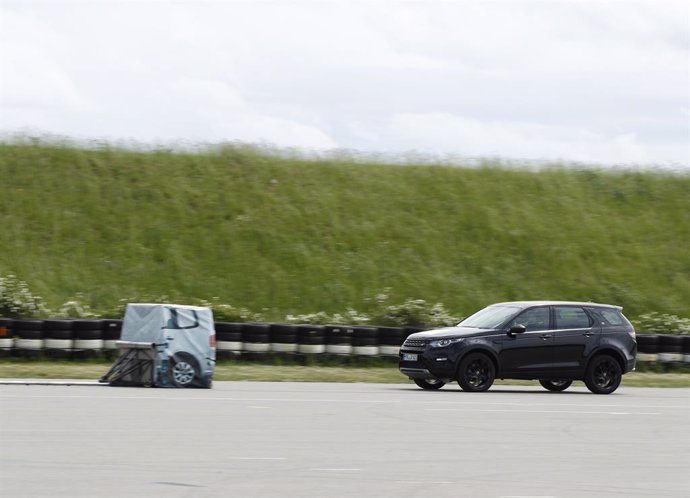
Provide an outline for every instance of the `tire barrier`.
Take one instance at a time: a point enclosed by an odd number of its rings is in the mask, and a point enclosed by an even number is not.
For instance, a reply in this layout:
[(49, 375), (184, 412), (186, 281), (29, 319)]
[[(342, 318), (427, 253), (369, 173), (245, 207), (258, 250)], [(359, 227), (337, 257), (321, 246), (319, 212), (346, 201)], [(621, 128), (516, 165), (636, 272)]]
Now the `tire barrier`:
[(246, 323), (242, 325), (242, 357), (249, 358), (254, 358), (265, 353), (269, 353), (271, 349), (270, 336), (270, 325), (265, 323)]
[(74, 332), (74, 336), (73, 357), (78, 358), (91, 358), (98, 357), (104, 348), (103, 329), (103, 320), (74, 320), (73, 324)]
[(19, 320), (14, 322), (15, 343), (14, 343), (16, 355), (20, 357), (37, 357), (42, 355), (44, 349), (43, 332), (43, 320)]
[(297, 325), (298, 353), (306, 355), (315, 354), (324, 354), (326, 351), (325, 333), (326, 329), (324, 325)]
[(379, 355), (378, 329), (375, 327), (355, 326), (352, 337), (353, 354), (357, 356), (375, 357)]
[(13, 320), (4, 318), (0, 318), (0, 357), (7, 357), (12, 355), (12, 351), (14, 346), (13, 331)]
[(215, 322), (216, 340), (216, 357), (220, 360), (237, 358), (242, 354), (242, 323), (224, 322)]
[(116, 343), (121, 337), (122, 325), (122, 320), (107, 319), (102, 322), (103, 342), (103, 350), (104, 354), (107, 359), (114, 359), (119, 356), (119, 352)]
[(393, 327), (378, 327), (379, 335), (379, 355), (386, 357), (397, 357), (401, 346), (408, 335), (405, 329)]
[(43, 329), (44, 347), (46, 356), (53, 358), (67, 358), (72, 356), (74, 341), (73, 320), (43, 320)]
[(659, 349), (658, 358), (661, 363), (683, 363), (683, 336), (677, 335), (661, 335), (659, 338)]
[(326, 337), (325, 352), (327, 355), (336, 357), (341, 356), (351, 355), (353, 351), (352, 339), (354, 331), (353, 327), (342, 325), (329, 325), (325, 327), (325, 339)]
[[(419, 327), (386, 327), (343, 325), (318, 325), (300, 324), (215, 322), (217, 359), (221, 360), (234, 358), (259, 359), (274, 355), (296, 356), (301, 355), (322, 355), (332, 357), (351, 357), (395, 359), (402, 344), (409, 334), (428, 329)], [(121, 338), (122, 320), (102, 319), (12, 319), (0, 317), (0, 356), (64, 358), (89, 358), (103, 356), (110, 359), (118, 356), (115, 342)], [(690, 335), (650, 334), (637, 332), (638, 351), (637, 360), (641, 363), (656, 363), (672, 365), (690, 364)]]
[(284, 355), (291, 356), (298, 352), (298, 337), (297, 326), (286, 324), (270, 324), (270, 330), (271, 344), (270, 351), (278, 355)]
[(637, 345), (638, 347), (637, 360), (641, 362), (655, 362), (658, 360), (659, 344), (659, 336), (650, 334), (637, 334)]

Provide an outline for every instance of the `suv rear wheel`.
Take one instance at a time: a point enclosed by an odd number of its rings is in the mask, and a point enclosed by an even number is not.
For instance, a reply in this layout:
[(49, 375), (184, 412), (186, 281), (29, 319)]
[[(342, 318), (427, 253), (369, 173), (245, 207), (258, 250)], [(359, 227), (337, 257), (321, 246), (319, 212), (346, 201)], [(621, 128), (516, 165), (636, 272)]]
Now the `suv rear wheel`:
[(587, 387), (592, 393), (599, 394), (609, 394), (615, 391), (620, 384), (622, 375), (621, 367), (616, 359), (608, 355), (601, 355), (593, 358), (588, 366), (584, 380)]
[(473, 392), (482, 392), (488, 390), (493, 383), (495, 376), (495, 367), (491, 359), (484, 354), (480, 353), (469, 353), (461, 362), (458, 371), (457, 382), (464, 391)]

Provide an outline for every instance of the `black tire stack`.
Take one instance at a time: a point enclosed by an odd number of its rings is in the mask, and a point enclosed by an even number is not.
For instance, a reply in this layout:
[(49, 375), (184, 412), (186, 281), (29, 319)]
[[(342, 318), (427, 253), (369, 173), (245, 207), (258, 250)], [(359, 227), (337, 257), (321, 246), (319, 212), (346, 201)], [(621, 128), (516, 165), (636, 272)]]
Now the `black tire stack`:
[(12, 351), (14, 347), (13, 330), (13, 320), (5, 318), (0, 318), (0, 357), (7, 357), (12, 355)]
[(679, 335), (661, 335), (659, 342), (659, 352), (658, 357), (660, 362), (666, 364), (677, 364), (683, 362), (683, 336)]
[(14, 322), (15, 344), (15, 354), (19, 357), (33, 358), (40, 357), (43, 353), (44, 346), (43, 341), (43, 320), (18, 320)]
[(53, 358), (67, 358), (71, 357), (74, 343), (73, 334), (73, 320), (62, 320), (48, 319), (43, 321), (43, 327), (44, 347), (46, 356)]
[(332, 357), (347, 356), (351, 355), (353, 350), (352, 341), (354, 330), (351, 326), (343, 325), (327, 325), (325, 328), (325, 340), (326, 338), (325, 352), (328, 356)]
[(273, 324), (270, 326), (271, 346), (271, 352), (275, 355), (279, 356), (292, 357), (297, 353), (298, 347), (298, 333), (296, 325), (288, 324)]
[(384, 357), (397, 359), (400, 348), (407, 336), (407, 335), (404, 329), (395, 327), (378, 327), (379, 335), (379, 354)]
[(373, 357), (378, 356), (379, 352), (378, 334), (378, 330), (376, 327), (356, 326), (353, 329), (352, 343), (353, 347), (353, 354), (362, 357)]
[(215, 322), (216, 340), (216, 358), (220, 360), (231, 359), (238, 358), (242, 353), (242, 323), (226, 322)]
[(102, 322), (103, 342), (103, 354), (108, 359), (115, 359), (119, 354), (116, 343), (121, 337), (122, 327), (123, 321), (116, 319), (107, 319)]
[(637, 334), (636, 338), (638, 351), (637, 356), (637, 361), (655, 363), (658, 361), (659, 345), (659, 336), (651, 334)]
[(297, 325), (298, 335), (298, 353), (302, 355), (310, 355), (314, 354), (318, 355), (326, 353), (325, 332), (325, 325), (317, 325), (303, 324), (301, 325)]
[(270, 352), (270, 325), (266, 323), (246, 323), (242, 325), (242, 357), (248, 359), (259, 359)]
[(73, 322), (74, 336), (74, 350), (73, 358), (96, 358), (100, 356), (104, 347), (103, 330), (103, 320), (80, 319)]

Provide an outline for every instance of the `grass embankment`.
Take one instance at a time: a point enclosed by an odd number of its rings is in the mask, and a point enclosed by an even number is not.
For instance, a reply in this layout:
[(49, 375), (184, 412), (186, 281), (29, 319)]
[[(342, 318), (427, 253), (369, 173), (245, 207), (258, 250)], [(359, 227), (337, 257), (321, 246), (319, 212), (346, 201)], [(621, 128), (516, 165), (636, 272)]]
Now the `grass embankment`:
[[(362, 382), (385, 383), (405, 383), (409, 382), (398, 370), (395, 365), (358, 366), (332, 365), (304, 365), (288, 364), (280, 365), (241, 361), (228, 361), (217, 364), (213, 379), (219, 381), (288, 381), (311, 382)], [(0, 379), (74, 379), (97, 380), (107, 372), (112, 363), (104, 362), (35, 361), (5, 359), (0, 362)], [(690, 387), (690, 373), (682, 372), (658, 373), (647, 371), (638, 371), (624, 375), (622, 386), (641, 387)], [(496, 385), (533, 385), (538, 387), (538, 383), (531, 381), (499, 381)]]
[(451, 312), (462, 316), (495, 301), (545, 298), (610, 302), (623, 305), (630, 317), (653, 310), (686, 316), (690, 293), (690, 259), (686, 254), (690, 235), (690, 177), (659, 173), (576, 171), (564, 168), (533, 172), (487, 166), (475, 169), (443, 166), (370, 164), (333, 160), (300, 160), (230, 147), (206, 153), (141, 152), (104, 146), (93, 150), (36, 142), (20, 144), (0, 144), (0, 230), (0, 273), (15, 273), (53, 309), (78, 294), (96, 310), (110, 309), (119, 299), (165, 295), (177, 302), (218, 297), (220, 301), (264, 313), (266, 320), (282, 320), (287, 313), (340, 312), (349, 307), (365, 312), (373, 304), (366, 300), (389, 287), (392, 303), (409, 297), (444, 303)]

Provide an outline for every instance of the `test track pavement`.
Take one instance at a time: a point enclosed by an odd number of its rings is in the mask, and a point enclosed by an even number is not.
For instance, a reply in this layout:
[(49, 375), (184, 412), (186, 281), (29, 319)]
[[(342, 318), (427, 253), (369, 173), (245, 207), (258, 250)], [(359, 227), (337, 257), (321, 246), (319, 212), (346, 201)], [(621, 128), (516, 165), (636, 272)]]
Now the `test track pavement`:
[(495, 386), (487, 393), (466, 393), (451, 385), (439, 391), (422, 391), (412, 384), (357, 384), (270, 382), (216, 382), (211, 390), (132, 388), (117, 388), (92, 382), (2, 382), (0, 386), (0, 495), (10, 497), (260, 497), (594, 497), (681, 497), (690, 496), (690, 389), (622, 388), (609, 396), (591, 395), (581, 384), (559, 394), (532, 387)]

